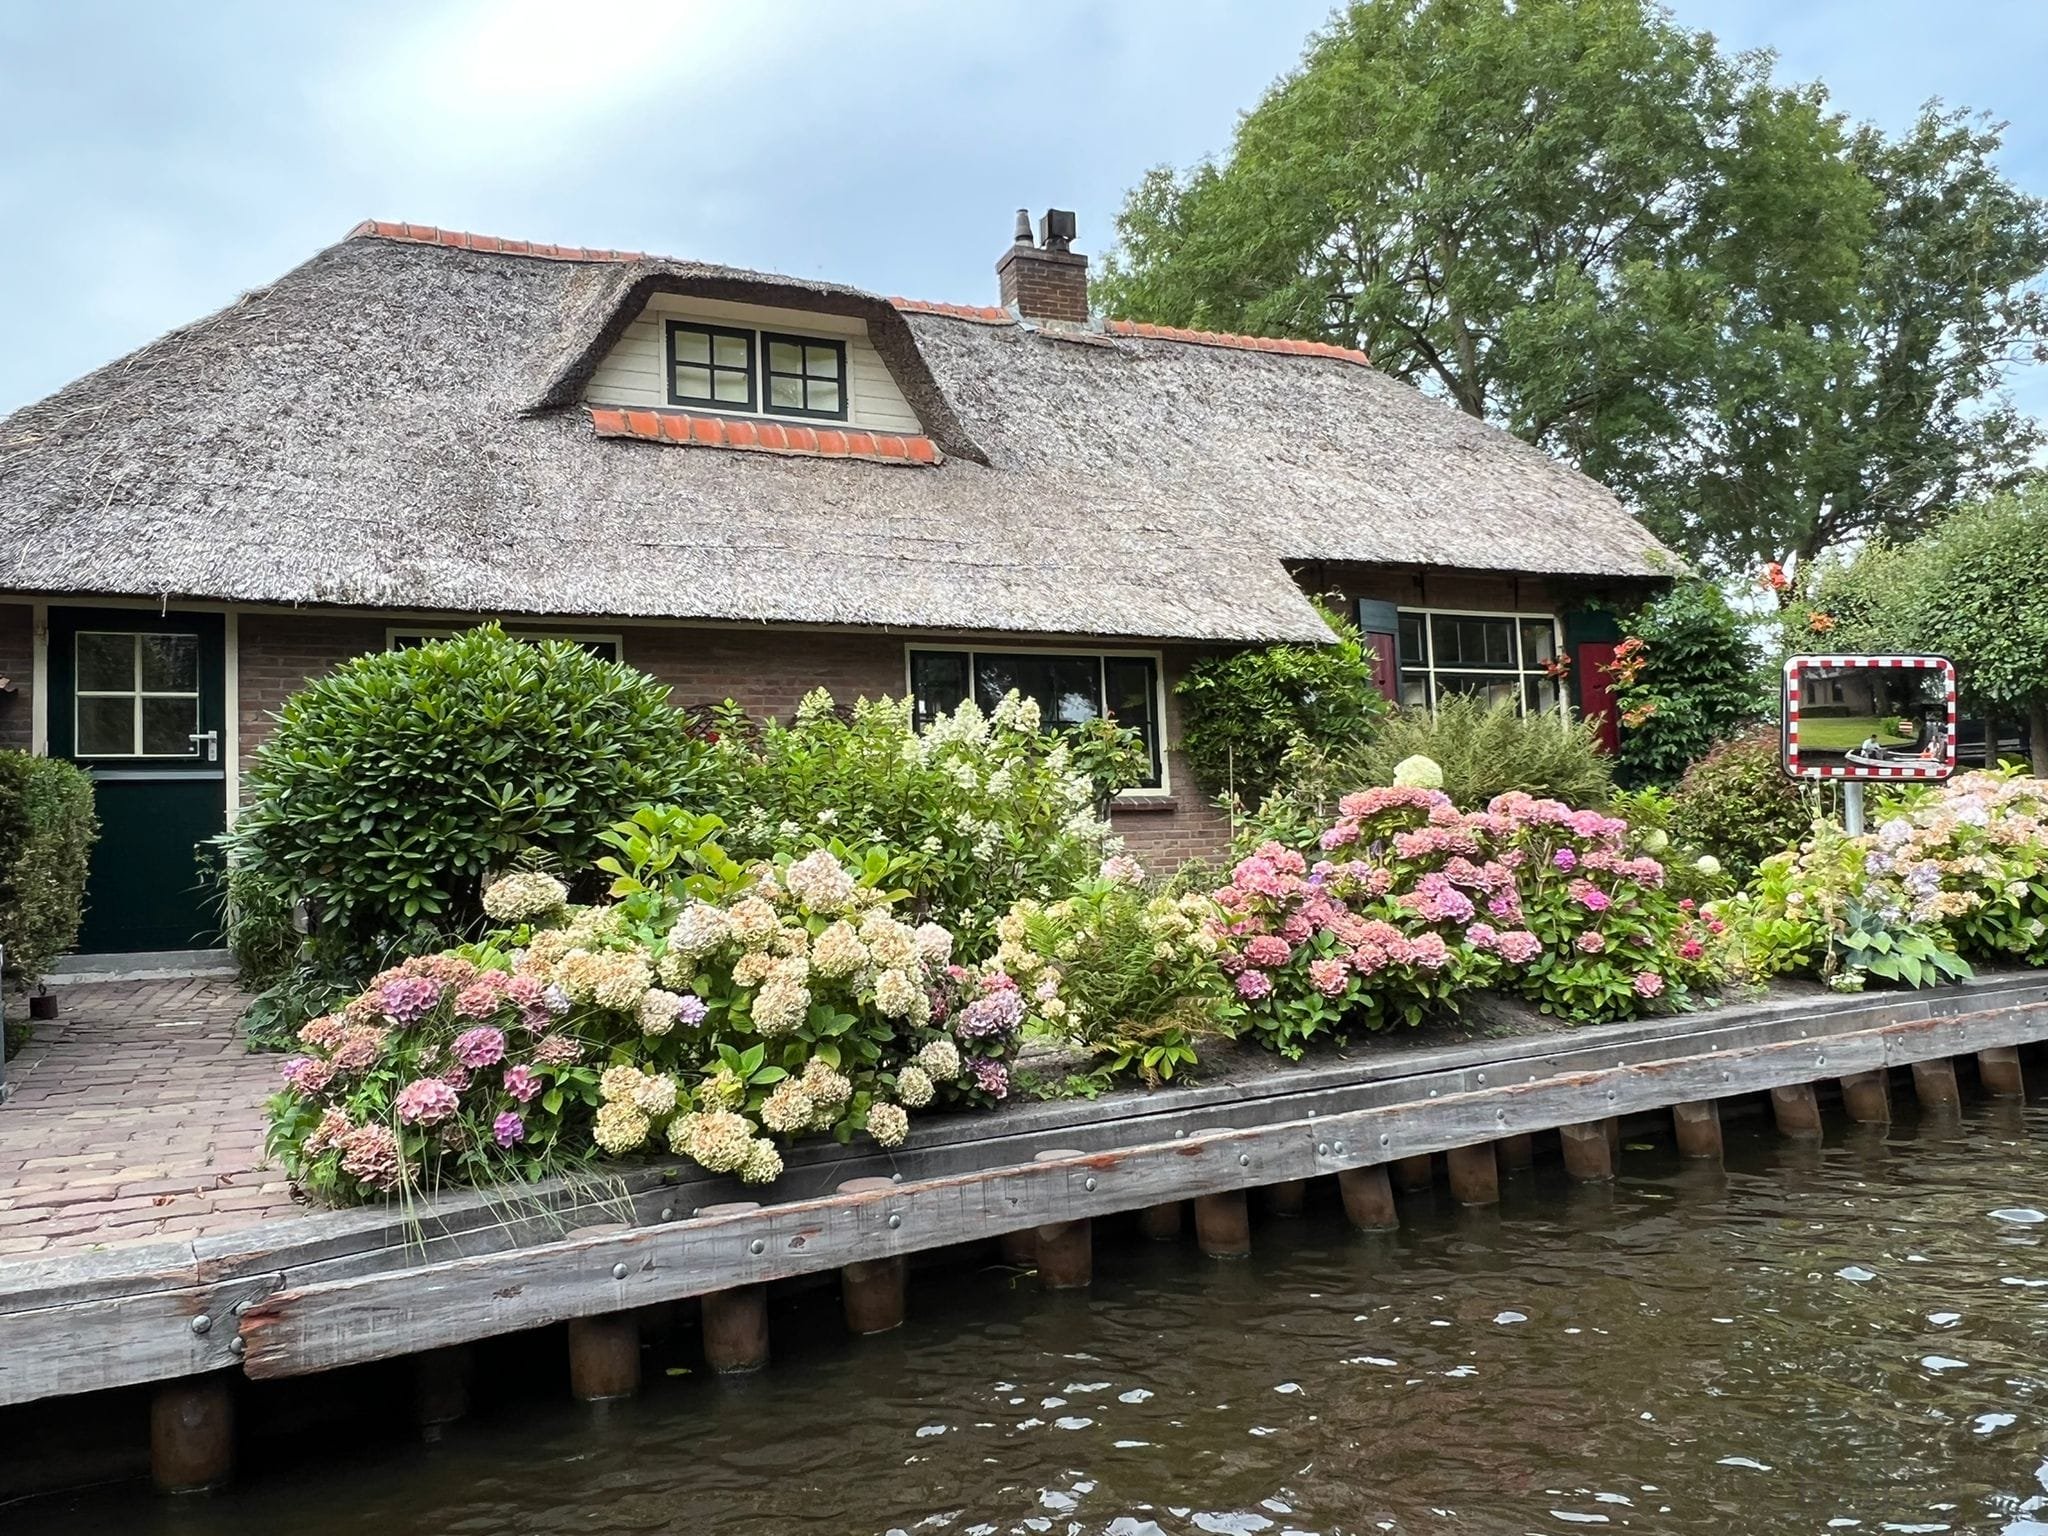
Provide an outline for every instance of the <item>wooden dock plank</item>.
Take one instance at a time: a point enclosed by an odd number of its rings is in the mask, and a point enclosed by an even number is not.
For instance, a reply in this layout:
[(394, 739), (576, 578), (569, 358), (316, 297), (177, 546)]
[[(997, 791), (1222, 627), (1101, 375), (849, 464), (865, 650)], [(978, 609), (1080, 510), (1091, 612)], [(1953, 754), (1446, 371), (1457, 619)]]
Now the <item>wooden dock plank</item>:
[(2048, 1034), (2048, 1002), (2032, 999), (1960, 1014), (1935, 1014), (1820, 1035), (1781, 1023), (1795, 1038), (1555, 1075), (1467, 1086), (1248, 1128), (1207, 1128), (1058, 1161), (983, 1168), (905, 1182), (889, 1193), (795, 1201), (744, 1215), (690, 1220), (294, 1288), (254, 1304), (241, 1321), (246, 1370), (254, 1377), (289, 1376), (408, 1354), (453, 1343), (980, 1238), (1019, 1228), (1105, 1215), (1178, 1199), (1335, 1172), (1516, 1134), (2037, 1040)]

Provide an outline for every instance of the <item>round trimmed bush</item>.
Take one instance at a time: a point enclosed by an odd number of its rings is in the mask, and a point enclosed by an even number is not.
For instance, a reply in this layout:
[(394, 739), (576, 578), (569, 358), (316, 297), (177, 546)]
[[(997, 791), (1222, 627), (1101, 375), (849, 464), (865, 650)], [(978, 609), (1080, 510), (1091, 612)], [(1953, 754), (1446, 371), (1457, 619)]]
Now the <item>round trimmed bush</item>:
[(1764, 858), (1800, 843), (1808, 835), (1815, 810), (1799, 787), (1781, 772), (1779, 739), (1775, 729), (1764, 728), (1723, 741), (1689, 766), (1672, 793), (1669, 830), (1676, 838), (1714, 853), (1737, 883), (1746, 883)]
[(702, 751), (656, 681), (566, 641), (526, 642), (487, 625), (445, 641), (357, 658), (289, 698), (246, 775), (244, 807), (224, 844), (241, 883), (309, 903), (316, 920), (307, 958), (329, 976), (368, 972), (395, 955), (427, 952), (472, 934), (481, 924), (480, 887), (487, 874), (527, 858), (588, 879), (600, 832), (644, 803), (687, 799)]

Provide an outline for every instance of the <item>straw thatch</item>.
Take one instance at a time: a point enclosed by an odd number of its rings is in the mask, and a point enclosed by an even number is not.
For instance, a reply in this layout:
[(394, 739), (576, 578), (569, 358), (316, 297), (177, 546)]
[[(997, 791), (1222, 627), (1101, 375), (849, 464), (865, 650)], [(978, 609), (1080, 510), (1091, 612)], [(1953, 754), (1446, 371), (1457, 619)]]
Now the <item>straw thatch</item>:
[[(897, 309), (858, 290), (684, 263), (549, 261), (368, 237), (348, 239), (261, 291), (0, 421), (0, 590), (567, 616), (657, 617), (1212, 640), (1311, 638), (1322, 632), (1282, 561), (1319, 559), (1613, 577), (1653, 573), (1662, 553), (1605, 490), (1520, 443), (1353, 363), (1097, 334), (1080, 338)], [(655, 291), (689, 292), (859, 315), (945, 460), (929, 469), (599, 439), (578, 401), (584, 381), (622, 327)]]

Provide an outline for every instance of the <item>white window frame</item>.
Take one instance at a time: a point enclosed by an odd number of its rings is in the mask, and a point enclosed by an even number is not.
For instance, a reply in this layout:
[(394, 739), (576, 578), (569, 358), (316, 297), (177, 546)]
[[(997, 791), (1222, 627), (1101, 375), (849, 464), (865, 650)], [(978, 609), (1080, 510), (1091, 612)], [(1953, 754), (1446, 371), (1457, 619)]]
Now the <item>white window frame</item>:
[(1120, 791), (1116, 799), (1162, 799), (1171, 796), (1171, 769), (1165, 705), (1167, 685), (1163, 652), (1155, 649), (1125, 648), (1042, 647), (1025, 645), (979, 644), (969, 641), (950, 644), (930, 640), (906, 645), (904, 660), (904, 698), (915, 701), (912, 660), (916, 653), (965, 654), (969, 657), (970, 699), (972, 695), (973, 658), (976, 654), (1070, 656), (1100, 659), (1145, 659), (1153, 663), (1154, 690), (1153, 707), (1158, 744), (1160, 783)]
[[(579, 644), (605, 643), (614, 646), (615, 660), (622, 663), (627, 659), (622, 633), (613, 632), (589, 632), (517, 628), (500, 622), (509, 638), (525, 641), (563, 640)], [(388, 626), (385, 633), (386, 651), (398, 649), (400, 641), (438, 641), (451, 639), (467, 631), (462, 628), (449, 628), (425, 626)]]
[[(79, 630), (73, 635), (72, 671), (73, 755), (94, 760), (150, 760), (191, 758), (196, 750), (188, 738), (188, 747), (172, 753), (149, 753), (141, 750), (144, 741), (143, 704), (148, 699), (176, 699), (191, 701), (195, 734), (200, 722), (200, 690), (143, 689), (142, 682), (142, 640), (153, 634), (166, 634), (180, 638), (192, 638), (199, 653), (195, 666), (203, 676), (205, 664), (203, 644), (188, 631), (110, 630)], [(131, 640), (131, 688), (119, 690), (78, 688), (78, 641), (88, 635), (109, 635)], [(79, 701), (92, 698), (120, 698), (132, 700), (130, 744), (135, 750), (117, 753), (83, 751)]]
[[(1567, 719), (1571, 713), (1570, 691), (1565, 677), (1550, 678), (1540, 664), (1533, 668), (1518, 664), (1489, 667), (1438, 667), (1435, 662), (1433, 618), (1506, 620), (1513, 622), (1517, 656), (1522, 649), (1521, 624), (1541, 622), (1550, 626), (1556, 657), (1566, 658), (1562, 621), (1555, 612), (1498, 610), (1468, 610), (1396, 604), (1397, 622), (1394, 667), (1396, 692), (1405, 696), (1405, 675), (1418, 670), (1426, 675), (1430, 697), (1429, 708), (1434, 711), (1439, 690), (1436, 685), (1437, 676), (1497, 676), (1511, 672), (1519, 681), (1533, 676), (1556, 683), (1558, 699), (1556, 713)], [(1427, 660), (1421, 667), (1407, 665), (1400, 656), (1398, 620), (1413, 616), (1422, 618)], [(1518, 687), (1517, 704), (1519, 713), (1528, 713), (1523, 694)]]

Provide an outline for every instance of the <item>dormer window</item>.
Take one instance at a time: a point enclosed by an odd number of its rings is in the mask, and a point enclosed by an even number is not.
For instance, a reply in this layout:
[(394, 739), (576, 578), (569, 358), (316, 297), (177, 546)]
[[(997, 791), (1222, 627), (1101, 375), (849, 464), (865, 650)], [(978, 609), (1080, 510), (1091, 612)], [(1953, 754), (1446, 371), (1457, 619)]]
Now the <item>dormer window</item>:
[(675, 320), (668, 322), (669, 403), (736, 413), (836, 420), (847, 420), (847, 347), (840, 341)]

